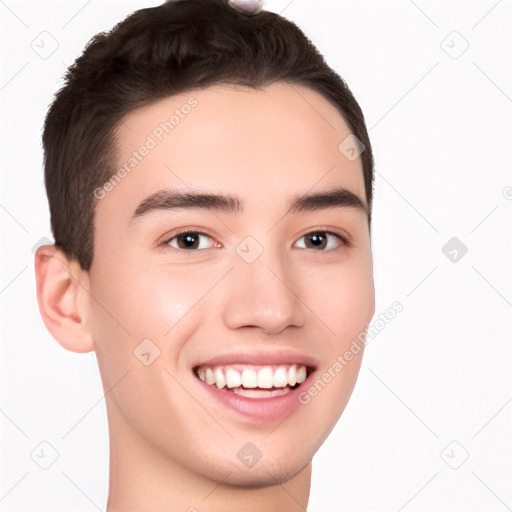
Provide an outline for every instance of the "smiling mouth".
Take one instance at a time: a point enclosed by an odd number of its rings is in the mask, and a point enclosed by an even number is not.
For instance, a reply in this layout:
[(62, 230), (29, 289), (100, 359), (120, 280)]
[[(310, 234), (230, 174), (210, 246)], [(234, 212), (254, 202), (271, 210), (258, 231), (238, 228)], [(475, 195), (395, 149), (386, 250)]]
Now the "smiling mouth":
[(310, 367), (300, 364), (261, 365), (234, 364), (213, 366), (204, 365), (198, 366), (193, 369), (195, 376), (207, 385), (235, 393), (248, 398), (270, 398), (287, 394), (301, 385), (312, 371)]

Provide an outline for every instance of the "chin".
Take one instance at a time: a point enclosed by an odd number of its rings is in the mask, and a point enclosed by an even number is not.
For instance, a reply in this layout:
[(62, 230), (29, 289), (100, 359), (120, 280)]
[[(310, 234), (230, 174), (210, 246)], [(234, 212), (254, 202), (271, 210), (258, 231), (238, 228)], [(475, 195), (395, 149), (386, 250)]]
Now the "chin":
[(294, 465), (289, 463), (285, 464), (273, 461), (272, 465), (263, 463), (260, 461), (254, 466), (250, 468), (239, 467), (231, 468), (231, 473), (221, 484), (239, 488), (263, 488), (273, 486), (280, 485), (290, 480), (304, 470), (311, 461), (311, 460), (304, 463)]
[[(238, 457), (240, 443), (236, 441), (236, 449), (229, 449), (223, 453), (209, 452), (209, 466), (200, 469), (203, 476), (227, 486), (249, 488), (261, 488), (283, 484), (293, 478), (308, 467), (312, 460), (314, 453), (314, 446), (306, 446), (300, 442), (285, 447), (281, 444), (267, 443), (263, 448), (264, 440), (260, 443), (255, 439), (255, 444), (261, 445), (261, 458), (249, 466), (244, 465), (243, 457)], [(237, 456), (233, 457), (234, 452)]]

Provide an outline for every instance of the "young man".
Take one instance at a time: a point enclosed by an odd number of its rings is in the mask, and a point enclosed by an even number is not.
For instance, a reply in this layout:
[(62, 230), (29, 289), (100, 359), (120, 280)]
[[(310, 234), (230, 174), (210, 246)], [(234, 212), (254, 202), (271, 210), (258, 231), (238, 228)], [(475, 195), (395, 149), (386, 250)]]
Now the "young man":
[(295, 24), (267, 11), (249, 17), (233, 9), (223, 0), (182, 0), (135, 12), (110, 32), (96, 36), (69, 71), (49, 111), (44, 129), (45, 179), (56, 245), (40, 247), (36, 255), (38, 302), (45, 325), (62, 346), (74, 352), (95, 351), (104, 389), (109, 424), (110, 464), (108, 511), (303, 511), (308, 505), (312, 458), (339, 419), (354, 388), (363, 355), (365, 331), (375, 312), (370, 233), (373, 174), (373, 159), (363, 116), (351, 92)]

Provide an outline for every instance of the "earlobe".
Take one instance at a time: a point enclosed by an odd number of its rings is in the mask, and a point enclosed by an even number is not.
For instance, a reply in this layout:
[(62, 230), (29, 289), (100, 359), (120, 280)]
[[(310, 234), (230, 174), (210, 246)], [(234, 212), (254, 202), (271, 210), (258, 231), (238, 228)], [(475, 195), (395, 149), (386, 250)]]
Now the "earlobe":
[(94, 350), (94, 341), (87, 321), (88, 317), (89, 289), (88, 274), (80, 268), (78, 261), (68, 258), (64, 252), (53, 245), (45, 245), (38, 248), (35, 257), (35, 268), (37, 292), (37, 299), (40, 313), (45, 325), (54, 338), (65, 348), (73, 352), (83, 353)]

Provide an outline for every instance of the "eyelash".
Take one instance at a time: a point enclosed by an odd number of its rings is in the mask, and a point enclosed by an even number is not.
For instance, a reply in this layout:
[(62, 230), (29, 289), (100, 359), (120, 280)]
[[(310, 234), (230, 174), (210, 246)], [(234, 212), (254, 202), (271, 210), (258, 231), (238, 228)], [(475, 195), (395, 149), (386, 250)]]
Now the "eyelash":
[[(299, 240), (308, 236), (315, 234), (320, 234), (331, 235), (335, 237), (340, 241), (342, 246), (351, 247), (351, 243), (343, 236), (328, 230), (317, 229), (309, 232), (300, 237)], [(210, 235), (204, 232), (196, 230), (185, 229), (177, 233), (173, 234), (173, 236), (167, 239), (160, 244), (159, 245), (163, 247), (168, 247), (171, 241), (177, 238), (182, 235), (187, 234), (194, 234), (204, 236), (213, 239)], [(198, 252), (205, 249), (181, 249), (172, 247), (172, 249), (182, 252)], [(329, 252), (336, 249), (324, 249), (322, 250), (308, 249), (315, 252)]]

